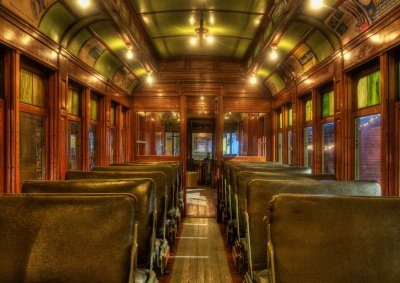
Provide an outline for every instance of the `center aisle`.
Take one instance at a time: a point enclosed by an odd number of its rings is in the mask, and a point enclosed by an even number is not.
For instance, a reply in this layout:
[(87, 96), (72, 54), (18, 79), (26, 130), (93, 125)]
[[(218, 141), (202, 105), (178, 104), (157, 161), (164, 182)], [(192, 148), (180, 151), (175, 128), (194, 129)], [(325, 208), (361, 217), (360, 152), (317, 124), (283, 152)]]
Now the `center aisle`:
[[(223, 238), (222, 238), (220, 225), (216, 221), (215, 214), (216, 210), (215, 195), (215, 189), (204, 187), (199, 188), (187, 191), (188, 216), (184, 218), (180, 226), (180, 231), (177, 240), (177, 248), (176, 252), (172, 253), (170, 260), (173, 265), (171, 275), (161, 277), (161, 282), (180, 283), (193, 282), (202, 283), (210, 282), (233, 283), (239, 281), (233, 280), (228, 263), (228, 256)], [(168, 269), (172, 269), (169, 263)]]

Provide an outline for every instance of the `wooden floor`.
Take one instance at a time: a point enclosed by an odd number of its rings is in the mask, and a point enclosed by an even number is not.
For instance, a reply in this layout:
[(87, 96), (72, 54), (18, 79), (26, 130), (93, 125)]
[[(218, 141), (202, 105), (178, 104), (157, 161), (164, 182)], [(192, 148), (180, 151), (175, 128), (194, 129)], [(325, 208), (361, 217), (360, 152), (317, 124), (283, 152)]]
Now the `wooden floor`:
[(186, 217), (216, 217), (216, 194), (215, 190), (209, 187), (204, 186), (200, 186), (196, 188), (186, 188)]
[(236, 275), (232, 275), (232, 268), (229, 264), (229, 249), (221, 233), (221, 226), (216, 221), (216, 203), (215, 198), (216, 194), (214, 189), (206, 187), (200, 187), (187, 190), (187, 199), (186, 216), (180, 225), (180, 229), (177, 240), (177, 247), (172, 253), (167, 269), (172, 270), (170, 274), (161, 278), (161, 283), (171, 282), (172, 283), (185, 283), (189, 282), (198, 283), (214, 282), (233, 283), (239, 282)]

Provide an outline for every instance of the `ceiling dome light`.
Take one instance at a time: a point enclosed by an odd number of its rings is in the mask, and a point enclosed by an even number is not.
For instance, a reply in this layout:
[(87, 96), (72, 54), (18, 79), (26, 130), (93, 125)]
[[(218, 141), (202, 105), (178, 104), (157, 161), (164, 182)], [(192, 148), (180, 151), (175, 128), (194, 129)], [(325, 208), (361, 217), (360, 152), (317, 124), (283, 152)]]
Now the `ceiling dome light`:
[(271, 61), (272, 60), (276, 60), (278, 58), (278, 54), (276, 50), (274, 49), (273, 48), (270, 54)]
[(312, 9), (317, 10), (322, 8), (324, 4), (323, 1), (324, 0), (311, 0), (310, 4)]
[(196, 39), (196, 43), (195, 41), (191, 39), (191, 44), (193, 45), (199, 43), (202, 47), (203, 39), (207, 40), (208, 43), (212, 43), (213, 39), (208, 40), (208, 35), (207, 37), (209, 30), (205, 27), (204, 26), (204, 21), (201, 12), (199, 28), (196, 28), (195, 31)]
[(194, 37), (193, 36), (190, 40), (191, 45), (196, 45), (198, 40), (198, 39)]
[(147, 82), (150, 86), (153, 82), (153, 79), (151, 73), (149, 73), (146, 79)]
[(257, 77), (253, 74), (250, 78), (249, 80), (250, 84), (254, 84), (253, 85), (257, 84)]
[(78, 0), (78, 2), (79, 6), (80, 6), (85, 9), (86, 8), (88, 8), (90, 4), (90, 0)]
[(128, 50), (126, 55), (127, 59), (131, 60), (133, 58), (133, 54), (132, 50), (128, 49), (130, 50)]

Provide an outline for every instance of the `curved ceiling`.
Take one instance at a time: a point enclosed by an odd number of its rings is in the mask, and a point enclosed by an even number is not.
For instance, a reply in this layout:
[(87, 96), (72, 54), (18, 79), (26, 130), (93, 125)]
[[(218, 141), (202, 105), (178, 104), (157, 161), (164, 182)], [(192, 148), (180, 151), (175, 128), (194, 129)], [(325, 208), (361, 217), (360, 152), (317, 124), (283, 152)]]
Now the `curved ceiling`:
[[(22, 1), (17, 7), (12, 0), (1, 0), (0, 4), (23, 19), (69, 51), (75, 56), (126, 92), (131, 93), (138, 84), (144, 81), (146, 74), (151, 71), (157, 72), (159, 60), (192, 56), (221, 57), (242, 62), (247, 73), (256, 75), (261, 82), (275, 95), (293, 84), (311, 69), (328, 58), (339, 49), (380, 19), (400, 3), (396, 0), (381, 1), (363, 0), (325, 0), (324, 6), (318, 10), (311, 10), (310, 1), (292, 0), (250, 0), (246, 1), (216, 0), (91, 0), (88, 9), (78, 5), (78, 0), (70, 0)], [(213, 44), (191, 45), (190, 42), (200, 24), (201, 15), (205, 26), (214, 39)], [(277, 60), (270, 59), (271, 50), (276, 50)], [(126, 57), (128, 50), (132, 50), (134, 54), (132, 60)]]

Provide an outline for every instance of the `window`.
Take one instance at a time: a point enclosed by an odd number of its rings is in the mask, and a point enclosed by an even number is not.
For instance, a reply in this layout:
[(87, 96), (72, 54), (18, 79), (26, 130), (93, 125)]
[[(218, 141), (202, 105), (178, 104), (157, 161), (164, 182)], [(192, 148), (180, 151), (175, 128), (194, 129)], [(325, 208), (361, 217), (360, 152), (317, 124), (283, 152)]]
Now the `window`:
[(277, 114), (277, 154), (277, 162), (282, 163), (282, 153), (283, 141), (282, 137), (283, 133), (283, 114), (281, 109)]
[(91, 169), (98, 164), (99, 154), (98, 155), (99, 148), (98, 150), (99, 121), (99, 99), (97, 95), (92, 94), (90, 98), (90, 109), (89, 132), (89, 168)]
[(115, 162), (115, 157), (116, 137), (116, 109), (117, 109), (116, 105), (112, 103), (111, 105), (110, 112), (110, 132), (109, 139), (110, 137), (109, 144), (110, 164), (116, 163)]
[(334, 99), (334, 91), (330, 91), (321, 94), (321, 118), (322, 132), (321, 130), (322, 138), (322, 173), (334, 174), (335, 150), (334, 144), (335, 140), (334, 135)]
[(356, 86), (355, 99), (356, 99), (354, 117), (355, 115), (355, 124), (354, 145), (355, 149), (354, 162), (354, 174), (356, 180), (375, 180), (380, 183), (381, 179), (381, 115), (379, 114), (381, 110), (380, 77), (380, 71), (374, 71), (359, 78), (356, 82)]
[(310, 96), (307, 96), (304, 101), (304, 118), (303, 141), (303, 150), (304, 156), (303, 161), (304, 159), (303, 165), (306, 167), (313, 167), (313, 154), (314, 150), (313, 141), (313, 128), (311, 122), (312, 124), (312, 100)]
[(68, 169), (78, 170), (82, 169), (82, 161), (81, 156), (82, 152), (81, 143), (81, 93), (80, 89), (71, 84), (68, 90), (67, 101), (67, 105), (68, 133)]
[(380, 83), (380, 71), (376, 71), (372, 73), (359, 79), (357, 85), (357, 109), (359, 109), (371, 106), (381, 104)]
[(381, 175), (381, 134), (380, 129), (381, 123), (380, 114), (376, 114), (358, 118), (356, 118), (355, 125), (356, 129), (355, 138), (355, 180), (375, 180), (380, 183)]
[(224, 133), (223, 144), (223, 154), (226, 155), (233, 156), (237, 156), (239, 151), (239, 142), (237, 139), (236, 133), (235, 132), (231, 133), (226, 133), (228, 132)]
[(126, 120), (127, 114), (126, 116), (127, 110), (123, 107), (122, 106), (122, 110), (120, 113), (120, 118), (121, 132), (121, 136), (119, 140), (120, 144), (119, 149), (120, 153), (120, 157), (119, 162), (125, 162), (126, 150), (126, 135), (127, 129)]
[(137, 148), (138, 155), (176, 156), (180, 155), (180, 116), (178, 112), (138, 112), (137, 115)]
[(44, 75), (35, 69), (22, 64), (20, 71), (20, 116), (19, 127), (20, 149), (19, 153), (20, 165), (20, 183), (21, 187), (25, 180), (42, 180), (46, 179), (46, 164), (47, 160), (46, 147), (46, 121), (47, 113), (44, 107), (45, 95), (45, 82)]
[(293, 123), (293, 117), (292, 106), (291, 104), (286, 107), (287, 109), (287, 138), (288, 144), (287, 142), (288, 158), (288, 164), (291, 165), (293, 164), (293, 137), (292, 133)]

